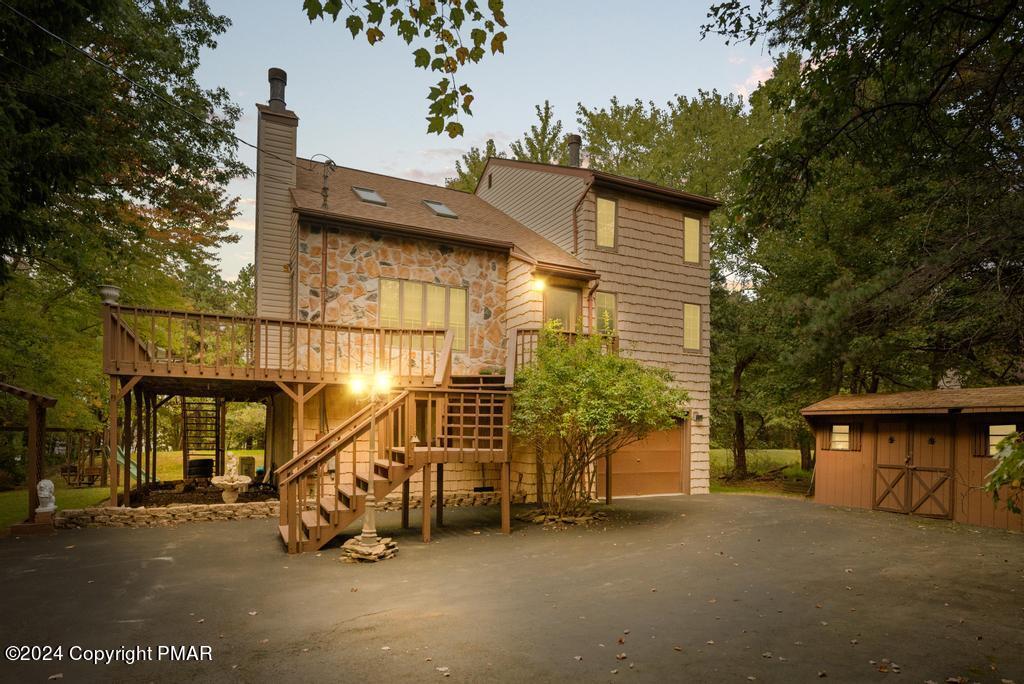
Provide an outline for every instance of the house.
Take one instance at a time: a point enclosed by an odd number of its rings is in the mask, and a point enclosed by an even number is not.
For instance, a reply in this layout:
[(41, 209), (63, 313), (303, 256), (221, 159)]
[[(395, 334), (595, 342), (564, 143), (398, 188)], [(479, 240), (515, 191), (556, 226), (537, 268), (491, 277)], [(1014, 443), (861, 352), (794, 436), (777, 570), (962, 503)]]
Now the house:
[[(285, 105), (286, 73), (271, 68), (269, 104), (259, 104), (256, 215), (256, 316), (251, 319), (184, 312), (158, 312), (107, 306), (105, 334), (113, 413), (127, 392), (202, 397), (216, 405), (245, 397), (268, 403), (268, 470), (275, 471), (282, 498), (281, 532), (292, 551), (318, 548), (362, 514), (368, 497), (401, 500), (405, 521), (413, 490), (429, 510), (436, 486), (439, 519), (445, 501), (490, 502), (500, 493), (506, 529), (510, 500), (532, 500), (536, 493), (535, 453), (510, 438), (511, 389), (517, 368), (530, 363), (543, 323), (559, 319), (569, 333), (588, 333), (606, 324), (616, 331), (618, 351), (666, 368), (691, 397), (689, 416), (678, 426), (614, 456), (601, 473), (599, 487), (609, 495), (708, 492), (709, 314), (709, 215), (718, 201), (580, 167), (578, 137), (571, 137), (572, 163), (566, 167), (491, 159), (475, 194), (340, 166), (320, 155), (312, 160), (296, 156), (300, 118)], [(365, 384), (379, 387), (367, 403)], [(429, 516), (423, 515), (424, 537), (429, 538)]]
[(995, 506), (990, 494), (981, 489), (995, 464), (992, 457), (998, 443), (1010, 433), (1024, 429), (1024, 385), (992, 388), (947, 389), (880, 394), (837, 395), (803, 408), (802, 413), (816, 435), (815, 502), (953, 520), (965, 523), (1021, 531), (1024, 527), (1023, 516), (1009, 512), (1004, 505)]

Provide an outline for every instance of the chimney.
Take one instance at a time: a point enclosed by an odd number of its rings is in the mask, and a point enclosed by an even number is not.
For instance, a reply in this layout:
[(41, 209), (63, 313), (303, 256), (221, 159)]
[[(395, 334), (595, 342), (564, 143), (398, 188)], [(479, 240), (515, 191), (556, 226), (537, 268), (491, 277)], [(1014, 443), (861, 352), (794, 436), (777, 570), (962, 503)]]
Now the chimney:
[(289, 319), (297, 317), (292, 305), (292, 272), (294, 268), (289, 247), (296, 238), (292, 221), (292, 208), (291, 189), (296, 187), (296, 149), (298, 117), (286, 107), (285, 98), (286, 72), (278, 68), (271, 68), (268, 72), (270, 91), (268, 104), (256, 104), (259, 114), (257, 129), (255, 234), (256, 296), (256, 315)]
[(270, 68), (268, 72), (268, 77), (270, 88), (269, 105), (272, 111), (278, 112), (282, 112), (286, 111), (285, 95), (285, 89), (287, 82), (287, 74), (283, 69), (277, 68)]
[(566, 141), (568, 153), (568, 165), (574, 167), (579, 167), (581, 162), (580, 159), (580, 153), (582, 140), (580, 135), (576, 134), (568, 134)]

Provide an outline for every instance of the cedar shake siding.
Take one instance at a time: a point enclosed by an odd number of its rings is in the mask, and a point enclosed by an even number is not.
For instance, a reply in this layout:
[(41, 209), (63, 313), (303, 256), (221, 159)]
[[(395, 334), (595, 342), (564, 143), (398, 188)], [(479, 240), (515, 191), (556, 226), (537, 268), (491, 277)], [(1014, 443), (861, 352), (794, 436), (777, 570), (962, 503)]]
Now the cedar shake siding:
[(491, 164), (479, 183), (476, 191), (477, 195), (569, 253), (574, 250), (573, 237), (572, 210), (585, 188), (585, 181), (578, 176), (560, 175), (538, 170)]
[[(689, 393), (691, 417), (702, 416), (691, 423), (690, 483), (691, 493), (707, 493), (709, 484), (709, 429), (710, 381), (709, 313), (710, 297), (710, 245), (707, 214), (683, 209), (674, 204), (602, 189), (589, 191), (579, 210), (580, 251), (578, 256), (601, 274), (598, 291), (615, 294), (621, 349), (641, 361), (668, 369), (677, 383)], [(596, 248), (596, 200), (597, 196), (617, 201), (616, 247), (612, 250)], [(699, 264), (685, 262), (683, 256), (683, 213), (701, 219), (701, 259)], [(683, 304), (698, 304), (701, 312), (700, 350), (684, 350)]]

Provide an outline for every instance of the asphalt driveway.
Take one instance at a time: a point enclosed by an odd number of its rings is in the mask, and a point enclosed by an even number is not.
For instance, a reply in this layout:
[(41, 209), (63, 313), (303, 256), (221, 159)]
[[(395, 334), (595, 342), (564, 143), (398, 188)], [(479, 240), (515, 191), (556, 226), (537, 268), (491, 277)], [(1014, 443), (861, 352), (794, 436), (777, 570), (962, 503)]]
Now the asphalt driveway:
[[(836, 509), (784, 498), (737, 495), (625, 499), (611, 507), (608, 522), (585, 530), (551, 531), (519, 521), (511, 538), (499, 535), (497, 509), (451, 509), (433, 543), (424, 546), (413, 529), (399, 535), (399, 557), (377, 565), (341, 564), (338, 548), (293, 557), (283, 553), (273, 521), (204, 522), (175, 528), (72, 530), (47, 538), (0, 540), (2, 645), (62, 645), (62, 661), (0, 664), (3, 681), (43, 681), (60, 673), (62, 681), (495, 681), (739, 681), (943, 682), (953, 676), (969, 681), (1024, 681), (1024, 539), (1022, 535), (887, 514)], [(154, 658), (162, 645), (208, 646), (213, 660), (96, 664), (71, 661), (70, 649), (153, 647)], [(384, 514), (379, 527), (390, 532), (398, 526), (395, 514)]]

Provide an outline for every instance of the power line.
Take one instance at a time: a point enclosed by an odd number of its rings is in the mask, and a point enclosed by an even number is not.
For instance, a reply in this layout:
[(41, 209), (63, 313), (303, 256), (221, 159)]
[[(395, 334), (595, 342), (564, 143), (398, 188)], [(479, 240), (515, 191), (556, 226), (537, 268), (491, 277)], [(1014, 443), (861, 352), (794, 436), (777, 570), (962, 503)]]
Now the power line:
[[(89, 52), (41, 25), (31, 18), (2, 0), (0, 0), (1, 5), (49, 36), (86, 57), (90, 61), (102, 68), (127, 82), (140, 91), (147, 92), (163, 103), (182, 112), (199, 123), (215, 130), (220, 130), (209, 121), (197, 115), (165, 97), (153, 87), (142, 85), (112, 66), (94, 56)], [(237, 142), (280, 161), (298, 167), (296, 161), (283, 158), (240, 137), (232, 131), (227, 134)]]

